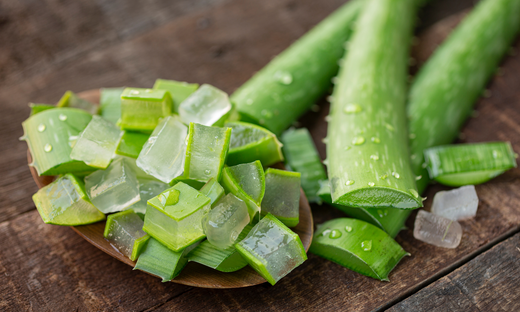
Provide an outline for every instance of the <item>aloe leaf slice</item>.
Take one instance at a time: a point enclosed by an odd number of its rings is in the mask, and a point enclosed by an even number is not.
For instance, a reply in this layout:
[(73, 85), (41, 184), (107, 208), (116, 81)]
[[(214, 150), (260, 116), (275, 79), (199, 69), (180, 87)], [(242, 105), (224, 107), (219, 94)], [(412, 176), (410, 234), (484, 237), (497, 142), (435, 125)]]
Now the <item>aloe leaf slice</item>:
[(147, 141), (151, 135), (145, 133), (129, 131), (124, 131), (116, 151), (116, 154), (124, 156), (131, 157), (137, 159), (138, 156), (144, 145)]
[(121, 95), (123, 92), (124, 88), (101, 88), (100, 91), (100, 103), (101, 116), (115, 124), (116, 124), (121, 117)]
[(56, 108), (56, 106), (48, 104), (29, 103), (29, 106), (31, 110), (30, 116), (32, 116), (40, 112), (50, 109)]
[(59, 101), (55, 107), (67, 107), (81, 109), (93, 115), (98, 113), (99, 109), (98, 105), (97, 105), (79, 97), (71, 91), (66, 91), (66, 92)]

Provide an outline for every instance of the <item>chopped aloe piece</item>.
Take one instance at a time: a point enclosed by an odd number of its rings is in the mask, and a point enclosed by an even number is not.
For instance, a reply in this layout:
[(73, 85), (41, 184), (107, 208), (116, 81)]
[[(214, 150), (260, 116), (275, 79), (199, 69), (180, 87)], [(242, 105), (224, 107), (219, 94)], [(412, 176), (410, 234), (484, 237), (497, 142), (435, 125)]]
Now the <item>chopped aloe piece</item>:
[(283, 161), (283, 155), (281, 151), (281, 147), (282, 145), (274, 134), (264, 128), (249, 123), (236, 121), (226, 123), (225, 126), (232, 128), (231, 138), (227, 160), (226, 164), (230, 166), (244, 163), (248, 163), (259, 159), (264, 167)]
[(138, 158), (139, 154), (142, 149), (144, 145), (149, 139), (150, 135), (144, 133), (138, 132), (128, 131), (124, 131), (118, 146), (116, 150), (116, 154), (120, 155), (134, 158)]
[(115, 124), (118, 122), (121, 117), (121, 95), (125, 88), (100, 88), (100, 102), (101, 116), (106, 119)]
[(300, 181), (300, 173), (276, 169), (272, 168), (268, 168), (265, 173), (265, 194), (261, 203), (261, 213), (264, 214), (270, 213), (273, 215), (288, 227), (295, 227), (299, 222)]
[(57, 107), (56, 106), (48, 104), (41, 104), (33, 103), (29, 103), (29, 106), (31, 110), (30, 116), (34, 115), (38, 113), (49, 109), (53, 109)]
[(260, 207), (265, 191), (265, 175), (261, 164), (258, 160), (254, 162), (224, 168), (221, 183), (227, 193), (231, 193), (245, 202), (248, 207), (251, 222), (253, 222), (256, 214), (260, 213)]
[[(204, 240), (194, 249), (188, 254), (188, 260), (199, 263), (222, 272), (233, 272), (243, 268), (248, 264), (246, 260), (239, 253), (234, 246), (232, 246), (223, 250), (211, 244), (208, 240)], [(244, 239), (253, 227), (254, 225), (248, 224), (239, 235), (237, 240), (238, 242)]]
[(30, 117), (22, 123), (24, 131), (24, 135), (21, 139), (26, 141), (34, 161), (31, 166), (35, 167), (39, 175), (56, 175), (66, 173), (78, 173), (92, 171), (96, 169), (87, 165), (82, 161), (74, 160), (70, 158), (71, 148), (69, 141), (69, 136), (76, 136), (85, 128), (92, 118), (91, 115), (82, 110), (71, 108), (54, 108), (56, 109), (46, 110)]
[(65, 93), (59, 101), (56, 106), (59, 107), (67, 107), (81, 109), (93, 115), (98, 113), (99, 107), (95, 104), (88, 101), (79, 97), (71, 91), (66, 91)]
[(211, 199), (211, 203), (212, 207), (213, 207), (215, 203), (219, 201), (225, 194), (224, 188), (220, 185), (216, 179), (212, 178), (200, 189), (200, 192)]
[(227, 128), (211, 127), (191, 122), (189, 125), (189, 131), (187, 140), (186, 156), (184, 164), (184, 172), (183, 176), (188, 179), (205, 182), (212, 178), (220, 179), (221, 172), (226, 160), (231, 132), (231, 128)]
[(188, 132), (188, 128), (172, 115), (163, 119), (157, 126), (143, 147), (136, 161), (137, 166), (147, 173), (164, 182), (169, 183), (175, 178), (179, 176), (183, 173), (186, 148), (186, 137)]
[(93, 204), (101, 211), (105, 213), (109, 213), (121, 211), (140, 200), (139, 185), (137, 178), (124, 159), (120, 158), (112, 162), (113, 163), (105, 170), (98, 170), (85, 177), (85, 185), (87, 194)]
[(128, 208), (133, 210), (137, 213), (145, 214), (147, 206), (147, 201), (158, 195), (170, 187), (168, 184), (156, 180), (152, 180), (138, 177), (139, 187), (140, 200)]
[(430, 177), (443, 184), (450, 186), (474, 185), (484, 183), (508, 170), (517, 166), (514, 152), (509, 142), (490, 142), (488, 143), (481, 143), (450, 145), (439, 146), (427, 149), (424, 153)]
[(435, 194), (432, 205), (431, 210), (433, 214), (447, 218), (456, 221), (468, 219), (475, 217), (478, 207), (479, 200), (474, 185), (469, 185), (447, 191), (440, 191)]
[(159, 122), (160, 118), (168, 116), (172, 113), (172, 100), (169, 92), (163, 90), (159, 90), (136, 88), (125, 88), (121, 96), (121, 118), (119, 123), (122, 130), (129, 130), (140, 131), (148, 133), (152, 132)]
[(281, 279), (306, 260), (307, 256), (304, 249), (299, 236), (288, 228), (271, 214), (268, 214), (254, 226), (245, 239), (235, 245), (236, 248), (253, 269), (268, 281), (272, 286)]
[(81, 180), (71, 174), (65, 174), (46, 186), (40, 189), (32, 198), (39, 213), (45, 223), (50, 224), (69, 226), (74, 226), (88, 224), (100, 221), (105, 219), (105, 215), (98, 210), (95, 206), (91, 204), (84, 190)]
[(132, 210), (126, 210), (108, 216), (104, 232), (104, 237), (118, 250), (125, 256), (129, 258), (133, 261), (137, 259), (142, 248), (143, 243), (150, 237), (142, 230), (143, 222), (139, 216)]
[[(192, 244), (205, 238), (201, 222), (203, 217), (208, 213), (211, 208), (210, 199), (195, 189), (182, 182), (178, 182), (174, 187), (170, 188), (148, 201), (143, 230), (169, 248), (175, 251), (181, 250)], [(174, 196), (177, 192), (177, 197)]]
[(304, 127), (299, 129), (289, 129), (283, 133), (281, 139), (283, 143), (283, 151), (290, 169), (301, 173), (301, 185), (309, 202), (321, 203), (321, 200), (317, 193), (320, 188), (320, 180), (327, 179), (326, 173), (323, 167), (320, 157), (308, 130)]
[(251, 221), (248, 213), (248, 209), (245, 202), (230, 193), (225, 196), (216, 203), (215, 207), (211, 209), (209, 213), (203, 218), (202, 223), (203, 229), (208, 241), (213, 245), (221, 249), (226, 249), (233, 245), (244, 228)]
[(162, 282), (166, 282), (170, 281), (176, 277), (186, 265), (188, 261), (186, 256), (191, 250), (197, 246), (197, 243), (194, 244), (181, 251), (176, 252), (171, 250), (153, 238), (150, 238), (147, 243), (144, 249), (137, 260), (134, 270), (140, 270), (162, 278)]
[(319, 226), (314, 235), (313, 241), (310, 248), (310, 252), (332, 261), (361, 274), (384, 281), (389, 281), (388, 275), (404, 256), (409, 255), (400, 245), (385, 232), (376, 226), (360, 220), (345, 218), (338, 218), (326, 222)]
[(83, 161), (88, 165), (97, 168), (103, 169), (107, 168), (111, 161), (121, 138), (122, 133), (119, 128), (107, 120), (95, 114), (87, 126), (79, 135), (72, 149), (70, 156), (73, 159)]
[(417, 215), (414, 226), (414, 237), (417, 239), (438, 247), (449, 248), (456, 248), (460, 243), (462, 235), (462, 228), (458, 222), (441, 216), (438, 216), (424, 210), (420, 210)]
[(136, 176), (139, 179), (143, 179), (160, 181), (155, 177), (150, 175), (137, 166), (135, 158), (128, 157), (124, 156), (116, 155), (115, 159), (124, 159), (126, 164), (128, 165), (131, 170)]
[(154, 84), (153, 89), (169, 91), (173, 101), (173, 112), (178, 114), (178, 109), (181, 103), (190, 95), (198, 89), (199, 85), (195, 83), (193, 84), (171, 80), (157, 79)]
[(193, 122), (207, 126), (220, 125), (225, 121), (226, 116), (230, 113), (232, 106), (226, 93), (210, 85), (204, 84), (181, 103), (178, 109), (181, 120), (186, 124)]

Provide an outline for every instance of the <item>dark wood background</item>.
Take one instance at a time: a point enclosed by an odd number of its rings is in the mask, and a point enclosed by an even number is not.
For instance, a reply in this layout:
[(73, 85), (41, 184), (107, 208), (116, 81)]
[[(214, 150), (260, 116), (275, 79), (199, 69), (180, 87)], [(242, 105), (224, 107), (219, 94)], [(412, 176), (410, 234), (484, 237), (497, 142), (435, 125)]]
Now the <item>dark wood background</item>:
[[(0, 275), (0, 311), (77, 311), (222, 310), (350, 310), (439, 311), (452, 310), (471, 311), (520, 310), (520, 193), (520, 170), (516, 169), (477, 188), (481, 202), (476, 219), (462, 222), (464, 233), (461, 245), (455, 250), (437, 248), (415, 240), (411, 230), (402, 231), (396, 239), (412, 256), (404, 259), (390, 276), (391, 283), (380, 282), (353, 272), (311, 254), (306, 262), (275, 286), (264, 285), (236, 290), (199, 289), (170, 283), (163, 283), (116, 260), (93, 247), (68, 228), (43, 224), (30, 197), (37, 189), (26, 162), (26, 144), (17, 140), (22, 134), (21, 122), (29, 115), (28, 102), (55, 103), (66, 90), (81, 91), (100, 87), (123, 86), (149, 87), (157, 77), (212, 84), (230, 93), (276, 55), (344, 2), (340, 0), (179, 0), (127, 1), (123, 0), (71, 1), (54, 0), (24, 1), (0, 0)], [(520, 151), (520, 45), (518, 41), (489, 87), (490, 96), (479, 101), (475, 116), (465, 126), (460, 141), (468, 141), (511, 140), (516, 151)], [(417, 32), (423, 43), (413, 49), (420, 64), (456, 22), (457, 18), (432, 26), (442, 19), (470, 8), (476, 0), (433, 0), (422, 12)], [(310, 128), (321, 152), (325, 128), (322, 121), (328, 110), (323, 100), (321, 111), (306, 115), (301, 122)], [(316, 224), (344, 214), (325, 206), (313, 206)], [(427, 208), (434, 193), (443, 187), (434, 186), (429, 189)], [(413, 228), (414, 213), (407, 224)]]

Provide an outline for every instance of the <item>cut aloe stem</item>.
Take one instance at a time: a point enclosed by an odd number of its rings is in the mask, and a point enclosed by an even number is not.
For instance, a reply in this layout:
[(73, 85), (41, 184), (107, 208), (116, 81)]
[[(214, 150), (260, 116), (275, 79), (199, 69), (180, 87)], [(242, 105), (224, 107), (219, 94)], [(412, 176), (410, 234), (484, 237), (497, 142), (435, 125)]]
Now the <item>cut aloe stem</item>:
[(287, 160), (286, 162), (289, 167), (288, 169), (301, 173), (301, 185), (309, 202), (321, 203), (321, 200), (317, 193), (320, 188), (320, 180), (327, 179), (326, 173), (323, 167), (320, 157), (308, 130), (305, 127), (300, 129), (290, 129), (284, 132), (281, 138), (283, 144), (283, 151)]
[(65, 174), (46, 186), (40, 189), (32, 198), (39, 213), (45, 223), (50, 224), (69, 226), (74, 226), (94, 223), (105, 219), (105, 215), (96, 208), (89, 200), (85, 192), (82, 181), (72, 174)]
[(210, 127), (199, 124), (193, 123), (189, 123), (189, 129), (187, 141), (186, 156), (184, 164), (184, 170), (183, 177), (197, 181), (206, 182), (213, 178), (219, 181), (223, 166), (225, 165), (231, 134), (231, 128)]
[(261, 211), (262, 215), (269, 213), (273, 215), (288, 227), (295, 227), (299, 222), (299, 206), (301, 190), (300, 189), (300, 173), (276, 169), (272, 168), (268, 168), (265, 172), (265, 193), (261, 203)]
[(81, 109), (93, 115), (98, 113), (99, 107), (93, 103), (79, 97), (71, 91), (66, 91), (66, 92), (59, 101), (56, 106), (59, 107), (67, 107)]
[(516, 0), (482, 0), (451, 34), (419, 71), (411, 87), (408, 108), (410, 140), (410, 145), (412, 157), (412, 165), (416, 175), (422, 177), (417, 181), (420, 193), (426, 188), (428, 181), (426, 169), (422, 167), (424, 161), (423, 154), (424, 150), (430, 147), (447, 144), (456, 139), (460, 129), (471, 112), (473, 106), (482, 93), (488, 81), (496, 71), (500, 61), (508, 50), (520, 28), (520, 2)]
[(260, 208), (265, 191), (265, 174), (262, 167), (262, 164), (258, 160), (254, 162), (224, 168), (221, 183), (227, 193), (231, 193), (245, 202), (248, 207), (251, 222), (255, 222), (255, 216), (260, 213), (261, 209)]
[[(246, 260), (239, 253), (234, 246), (225, 249), (221, 249), (213, 245), (208, 240), (204, 240), (194, 249), (188, 254), (188, 260), (199, 263), (222, 272), (234, 272), (243, 268), (248, 264)], [(253, 227), (250, 223), (242, 231), (237, 238), (237, 242), (242, 241), (247, 235)]]
[(213, 207), (215, 203), (219, 201), (225, 194), (224, 188), (220, 185), (216, 179), (212, 178), (200, 189), (200, 192), (211, 199), (211, 203), (212, 207)]
[(326, 93), (331, 84), (331, 80), (336, 74), (338, 70), (337, 62), (345, 52), (344, 44), (349, 38), (352, 31), (352, 26), (362, 6), (365, 1), (350, 1), (320, 23), (274, 59), (236, 91), (230, 98), (244, 121), (251, 122), (263, 126), (278, 135), (287, 128), (314, 104), (319, 97)]
[(328, 170), (333, 203), (356, 207), (374, 208), (379, 207), (391, 207), (405, 209), (412, 209), (422, 206), (422, 200), (419, 196), (410, 163), (406, 123), (405, 104), (407, 93), (407, 75), (408, 49), (411, 37), (416, 5), (414, 0), (369, 0), (356, 25), (356, 30), (349, 44), (349, 50), (342, 63), (337, 83), (333, 92), (327, 142)]
[(514, 152), (509, 142), (490, 142), (486, 143), (482, 143), (451, 145), (438, 146), (425, 150), (424, 154), (430, 178), (446, 185), (455, 187), (467, 185), (474, 185), (484, 183), (508, 170), (517, 166)]
[(232, 108), (232, 106), (226, 93), (210, 85), (204, 84), (198, 90), (193, 93), (182, 102), (179, 107), (179, 116), (186, 125), (192, 122), (207, 126), (220, 126), (224, 123)]
[(146, 232), (142, 231), (143, 221), (132, 209), (109, 215), (106, 222), (104, 236), (110, 243), (124, 255), (134, 261), (137, 259), (150, 236), (146, 234)]
[(402, 247), (385, 232), (376, 226), (360, 220), (345, 218), (339, 218), (328, 221), (321, 225), (315, 233), (310, 249), (311, 252), (361, 274), (383, 281), (389, 281), (388, 275), (404, 256), (409, 255)]
[(227, 165), (231, 166), (243, 163), (248, 163), (259, 159), (264, 167), (283, 161), (283, 155), (281, 149), (282, 145), (274, 134), (266, 129), (250, 123), (242, 122), (228, 122), (224, 126), (232, 128), (231, 137), (227, 161)]
[(100, 103), (101, 116), (106, 119), (115, 124), (116, 124), (121, 117), (121, 95), (125, 88), (100, 88)]
[(331, 199), (329, 181), (327, 180), (322, 180), (320, 189), (318, 194), (324, 202), (331, 205), (352, 217), (372, 224), (387, 232), (390, 237), (394, 238), (401, 230), (406, 228), (405, 223), (412, 210), (391, 208), (356, 208), (337, 204), (333, 204)]
[(29, 103), (29, 106), (31, 110), (30, 116), (34, 115), (40, 112), (50, 109), (56, 108), (56, 106), (48, 104), (41, 104), (33, 103)]
[(154, 84), (153, 89), (160, 90), (165, 90), (169, 92), (172, 98), (173, 102), (173, 112), (178, 114), (178, 109), (181, 103), (190, 95), (198, 89), (199, 85), (195, 83), (193, 84), (171, 80), (157, 79)]
[(254, 226), (246, 237), (234, 246), (251, 267), (272, 285), (288, 274), (307, 259), (307, 257), (299, 236), (288, 228), (276, 218), (270, 214), (268, 214)]
[(119, 124), (122, 130), (128, 130), (139, 131), (147, 133), (151, 133), (158, 124), (160, 118), (168, 116), (172, 113), (172, 100), (169, 92), (164, 90), (159, 90), (136, 88), (125, 88), (121, 96), (121, 117)]
[(140, 270), (162, 278), (162, 282), (166, 282), (170, 281), (180, 274), (181, 270), (185, 267), (188, 261), (186, 256), (191, 250), (197, 246), (197, 243), (194, 244), (178, 252), (171, 250), (153, 238), (150, 238), (147, 243), (144, 249), (137, 260), (134, 270)]
[(147, 141), (149, 139), (150, 135), (144, 133), (138, 132), (128, 131), (124, 131), (118, 146), (117, 145), (116, 154), (124, 156), (131, 157), (137, 159), (138, 156), (144, 145)]
[(68, 173), (81, 173), (96, 170), (81, 161), (74, 160), (70, 158), (71, 148), (69, 141), (69, 136), (76, 136), (85, 128), (93, 116), (82, 110), (71, 108), (57, 108), (46, 110), (32, 116), (23, 122), (24, 135), (21, 139), (26, 141), (34, 161), (31, 166), (35, 167), (39, 175), (54, 175)]

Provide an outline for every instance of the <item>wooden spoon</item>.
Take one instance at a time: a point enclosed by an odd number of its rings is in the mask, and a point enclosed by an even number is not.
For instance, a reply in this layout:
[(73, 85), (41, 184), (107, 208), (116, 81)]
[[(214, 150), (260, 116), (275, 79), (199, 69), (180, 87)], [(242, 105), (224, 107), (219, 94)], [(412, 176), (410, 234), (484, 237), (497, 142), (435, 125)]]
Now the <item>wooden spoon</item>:
[[(259, 275), (249, 266), (235, 272), (229, 273), (224, 273), (190, 261), (187, 266), (183, 269), (180, 275), (175, 278), (172, 282), (190, 286), (206, 288), (238, 288), (258, 285), (267, 281)], [(77, 233), (93, 245), (115, 258), (133, 267), (135, 266), (135, 262), (126, 257), (116, 249), (104, 238), (103, 234), (105, 226), (105, 221), (89, 225), (70, 227)], [(307, 252), (310, 246), (313, 234), (313, 220), (310, 207), (303, 191), (301, 191), (299, 210), (299, 224), (295, 227), (291, 229), (299, 235), (304, 247)], [(55, 177), (51, 176), (38, 176), (35, 168), (30, 166), (31, 175), (40, 189), (53, 181)], [(82, 92), (77, 95), (94, 103), (99, 103), (100, 95), (100, 91), (96, 89)], [(32, 163), (32, 157), (29, 151), (27, 152), (28, 164)]]

